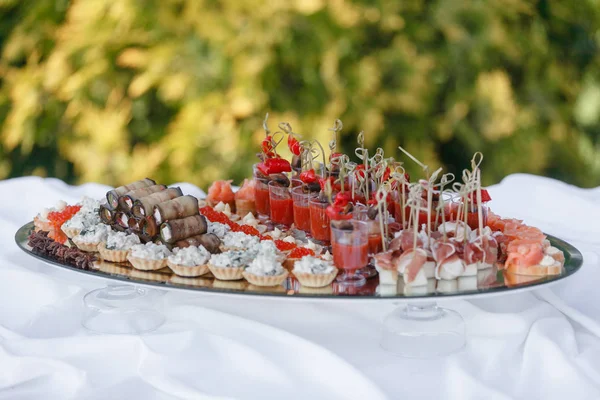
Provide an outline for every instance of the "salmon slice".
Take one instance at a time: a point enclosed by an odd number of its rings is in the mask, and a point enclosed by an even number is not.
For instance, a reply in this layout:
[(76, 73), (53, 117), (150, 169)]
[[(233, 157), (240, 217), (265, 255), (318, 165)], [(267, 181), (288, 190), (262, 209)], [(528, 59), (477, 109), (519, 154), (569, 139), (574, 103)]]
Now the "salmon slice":
[(226, 181), (222, 180), (217, 180), (212, 184), (208, 190), (207, 201), (209, 205), (213, 206), (221, 202), (229, 204), (233, 211), (235, 208), (235, 202), (234, 200), (235, 196), (232, 189), (231, 184), (231, 180)]
[(241, 187), (235, 194), (235, 200), (242, 200), (255, 201), (255, 181), (253, 180), (244, 179), (244, 181)]
[(521, 267), (527, 267), (537, 265), (540, 263), (544, 256), (543, 248), (541, 243), (531, 240), (515, 240), (508, 244), (508, 257), (506, 263), (508, 265), (517, 265)]

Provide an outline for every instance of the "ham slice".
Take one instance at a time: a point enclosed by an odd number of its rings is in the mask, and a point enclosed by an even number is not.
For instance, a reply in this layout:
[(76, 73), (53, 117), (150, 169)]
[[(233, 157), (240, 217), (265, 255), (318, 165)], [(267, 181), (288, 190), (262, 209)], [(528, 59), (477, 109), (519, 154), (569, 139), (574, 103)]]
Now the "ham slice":
[(465, 264), (463, 260), (456, 254), (454, 254), (437, 265), (435, 277), (438, 279), (451, 280), (455, 279), (459, 277), (464, 274), (465, 268)]
[(450, 242), (439, 241), (435, 241), (432, 245), (432, 250), (433, 258), (438, 264), (442, 262), (451, 256), (456, 253), (456, 248), (454, 244)]
[[(401, 250), (406, 251), (414, 249), (414, 232), (411, 230), (402, 230), (396, 238), (391, 241), (389, 248), (392, 250)], [(422, 233), (417, 236), (417, 240), (416, 247), (421, 248), (425, 246), (424, 240), (423, 239), (424, 235)]]
[(399, 272), (403, 272), (406, 283), (411, 283), (416, 279), (417, 275), (427, 260), (427, 253), (421, 247), (416, 249), (407, 251), (402, 254), (399, 258), (397, 262), (397, 267)]
[(378, 268), (390, 270), (396, 270), (396, 265), (394, 261), (393, 251), (387, 251), (381, 253), (375, 254), (373, 257), (376, 267)]
[(388, 252), (379, 253), (374, 256), (374, 264), (379, 274), (379, 281), (380, 285), (392, 285), (397, 283), (398, 276), (398, 272), (396, 268), (396, 263), (397, 257), (394, 257), (394, 251), (386, 251)]

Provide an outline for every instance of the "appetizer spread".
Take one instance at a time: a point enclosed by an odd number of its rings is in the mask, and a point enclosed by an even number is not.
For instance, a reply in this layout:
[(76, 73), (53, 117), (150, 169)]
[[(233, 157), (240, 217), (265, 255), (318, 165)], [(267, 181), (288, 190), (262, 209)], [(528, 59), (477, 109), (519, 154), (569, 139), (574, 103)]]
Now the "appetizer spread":
[[(373, 154), (365, 146), (364, 133), (358, 135), (354, 157), (336, 151), (337, 136), (343, 125), (338, 119), (332, 128), (328, 151), (317, 141), (305, 141), (286, 123), (279, 124), (279, 130), (273, 134), (264, 120), (265, 133), (251, 179), (245, 179), (236, 191), (231, 180), (215, 181), (208, 189), (206, 199), (200, 199), (147, 178), (110, 190), (102, 200), (84, 198), (80, 203), (71, 205), (62, 202), (36, 215), (29, 243), (33, 250), (80, 268), (91, 268), (98, 259), (143, 271), (171, 270), (181, 278), (211, 277), (218, 281), (246, 281), (253, 286), (280, 286), (289, 278), (308, 288), (326, 288), (336, 280), (341, 284), (360, 286), (368, 279), (378, 276), (381, 293), (401, 286), (405, 292), (449, 291), (473, 287), (495, 277), (495, 271), (518, 277), (543, 277), (562, 273), (565, 260), (563, 252), (550, 244), (543, 232), (518, 220), (498, 216), (488, 207), (491, 197), (481, 183), (482, 154), (476, 153), (469, 167), (458, 176), (438, 170), (433, 171), (401, 147), (399, 154), (422, 168), (424, 175), (414, 180), (405, 172), (402, 161), (386, 155), (380, 147)], [(277, 147), (284, 140), (294, 157), (289, 161), (277, 154)], [(523, 279), (512, 277), (506, 282), (517, 282)]]

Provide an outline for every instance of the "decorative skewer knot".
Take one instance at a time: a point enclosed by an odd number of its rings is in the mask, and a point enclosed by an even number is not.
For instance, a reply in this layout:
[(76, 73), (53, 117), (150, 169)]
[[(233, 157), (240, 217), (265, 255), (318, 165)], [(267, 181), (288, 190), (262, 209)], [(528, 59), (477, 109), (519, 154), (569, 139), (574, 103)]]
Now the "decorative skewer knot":
[(398, 166), (395, 166), (390, 175), (392, 179), (398, 182), (399, 183), (405, 183), (406, 181), (406, 170), (400, 165), (396, 165)]
[(332, 128), (328, 128), (328, 130), (334, 132), (335, 135), (343, 129), (343, 124), (341, 120), (340, 119), (336, 119)]
[(368, 157), (368, 150), (362, 147), (360, 147), (355, 149), (355, 155), (361, 160), (365, 161), (365, 158)]
[(364, 148), (364, 131), (360, 131), (357, 137), (357, 142), (361, 148)]
[(471, 161), (472, 170), (475, 171), (473, 170), (479, 169), (479, 167), (481, 164), (483, 160), (483, 154), (480, 152), (475, 152)]
[(278, 124), (279, 129), (280, 129), (288, 135), (289, 135), (295, 138), (300, 138), (302, 137), (300, 134), (293, 132), (292, 128), (290, 124), (286, 122), (282, 122)]
[(384, 152), (382, 148), (377, 148), (375, 153), (371, 159), (370, 160), (371, 166), (375, 166), (375, 165), (379, 164), (384, 161)]

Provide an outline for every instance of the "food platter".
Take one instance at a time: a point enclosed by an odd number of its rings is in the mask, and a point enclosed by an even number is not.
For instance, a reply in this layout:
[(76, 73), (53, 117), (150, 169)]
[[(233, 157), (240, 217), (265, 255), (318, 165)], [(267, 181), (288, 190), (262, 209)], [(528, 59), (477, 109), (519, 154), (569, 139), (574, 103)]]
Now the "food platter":
[(377, 276), (368, 279), (366, 284), (360, 287), (341, 285), (335, 282), (323, 288), (304, 288), (292, 277), (288, 277), (281, 286), (261, 287), (252, 285), (245, 281), (221, 281), (214, 279), (210, 273), (201, 277), (191, 278), (179, 277), (167, 268), (156, 271), (143, 271), (137, 270), (128, 265), (97, 261), (88, 269), (82, 269), (59, 262), (47, 256), (34, 253), (28, 243), (28, 238), (35, 225), (31, 222), (18, 229), (15, 236), (16, 243), (28, 255), (64, 272), (71, 274), (81, 274), (88, 278), (98, 279), (115, 284), (127, 284), (165, 290), (175, 290), (227, 296), (272, 298), (294, 300), (306, 299), (336, 301), (350, 300), (363, 301), (373, 300), (380, 301), (409, 302), (429, 300), (436, 301), (446, 299), (466, 298), (499, 295), (535, 289), (562, 281), (579, 271), (583, 262), (582, 254), (574, 247), (561, 239), (547, 235), (551, 245), (561, 250), (565, 256), (564, 268), (561, 274), (542, 277), (518, 275), (499, 270), (495, 267), (479, 271), (477, 276), (469, 276), (447, 281), (430, 279), (427, 286), (417, 288), (405, 287), (400, 279), (397, 285), (380, 285)]

